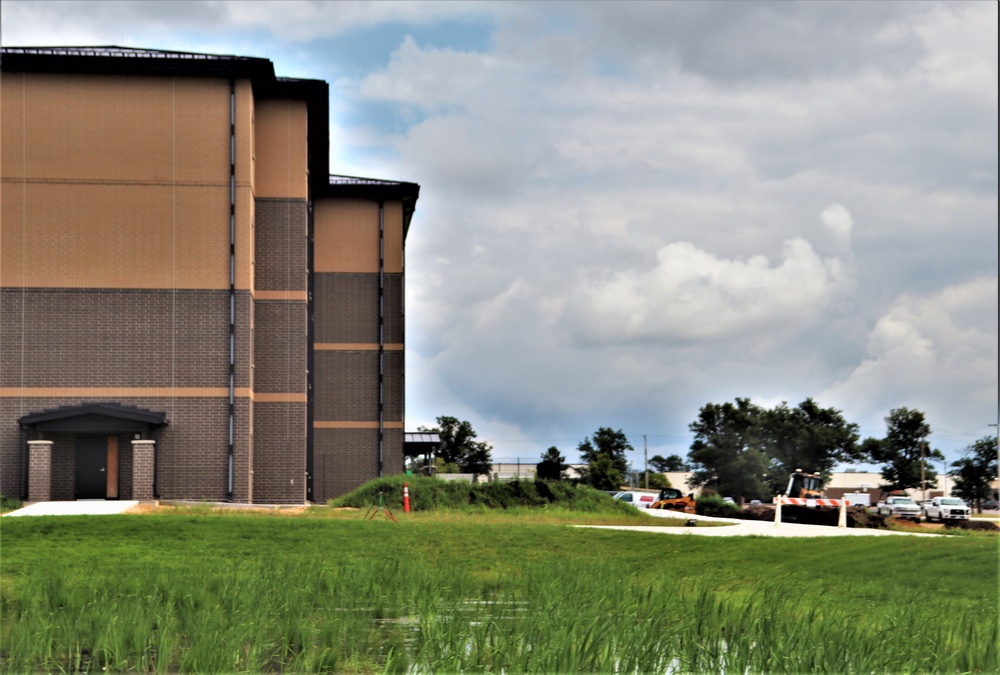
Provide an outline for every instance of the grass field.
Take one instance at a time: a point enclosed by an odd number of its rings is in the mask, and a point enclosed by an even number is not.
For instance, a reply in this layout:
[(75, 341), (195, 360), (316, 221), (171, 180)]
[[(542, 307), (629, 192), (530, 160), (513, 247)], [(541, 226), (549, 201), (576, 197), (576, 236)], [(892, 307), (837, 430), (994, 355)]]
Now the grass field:
[(710, 538), (571, 528), (566, 523), (619, 521), (624, 515), (513, 512), (395, 514), (401, 522), (320, 508), (295, 517), (270, 514), (213, 515), (208, 509), (180, 510), (175, 515), (7, 518), (0, 521), (0, 671), (281, 672), (443, 672), (466, 671), (547, 672), (997, 672), (997, 590), (998, 552), (996, 536), (832, 538), (828, 539)]

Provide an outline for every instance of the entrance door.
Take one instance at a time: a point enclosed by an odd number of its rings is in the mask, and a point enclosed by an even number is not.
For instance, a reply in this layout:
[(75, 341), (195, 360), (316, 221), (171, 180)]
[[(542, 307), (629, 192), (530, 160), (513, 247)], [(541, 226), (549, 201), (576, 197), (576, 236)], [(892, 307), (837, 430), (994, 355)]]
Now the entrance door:
[(76, 499), (107, 499), (107, 436), (76, 435)]

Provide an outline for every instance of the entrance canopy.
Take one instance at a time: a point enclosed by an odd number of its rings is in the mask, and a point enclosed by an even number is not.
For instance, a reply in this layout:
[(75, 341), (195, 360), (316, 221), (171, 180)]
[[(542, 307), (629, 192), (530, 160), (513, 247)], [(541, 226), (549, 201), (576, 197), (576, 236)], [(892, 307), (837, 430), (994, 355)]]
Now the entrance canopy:
[(404, 435), (404, 455), (407, 457), (415, 457), (421, 455), (435, 454), (440, 444), (440, 438), (438, 433), (434, 432), (406, 432)]
[(21, 427), (39, 432), (59, 432), (109, 434), (126, 433), (145, 433), (166, 425), (166, 414), (114, 403), (94, 403), (58, 408), (26, 415), (18, 420)]

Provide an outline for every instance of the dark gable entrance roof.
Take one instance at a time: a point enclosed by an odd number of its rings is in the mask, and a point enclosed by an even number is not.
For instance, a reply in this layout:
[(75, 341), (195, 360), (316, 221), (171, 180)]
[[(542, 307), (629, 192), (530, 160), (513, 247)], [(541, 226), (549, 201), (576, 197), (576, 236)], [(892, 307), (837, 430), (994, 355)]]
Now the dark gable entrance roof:
[(18, 421), (22, 428), (29, 428), (39, 432), (102, 433), (112, 434), (119, 433), (147, 432), (167, 424), (166, 414), (114, 403), (94, 403), (65, 407), (34, 413), (21, 417)]

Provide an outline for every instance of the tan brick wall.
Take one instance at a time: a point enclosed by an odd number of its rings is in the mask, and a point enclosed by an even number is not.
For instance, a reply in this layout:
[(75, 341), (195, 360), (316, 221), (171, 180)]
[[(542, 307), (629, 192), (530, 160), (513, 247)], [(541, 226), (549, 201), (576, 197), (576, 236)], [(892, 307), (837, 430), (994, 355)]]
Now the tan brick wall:
[(306, 105), (304, 101), (278, 100), (257, 100), (254, 112), (255, 147), (254, 190), (256, 197), (276, 197), (306, 199), (308, 195), (308, 123)]
[(229, 284), (229, 204), (230, 198), (229, 83), (223, 80), (15, 73), (2, 77), (2, 162), (3, 189), (0, 238), (0, 286), (116, 288), (226, 288)]
[(229, 82), (221, 79), (44, 74), (32, 73), (4, 73), (0, 83), (3, 104), (0, 172), (5, 180), (10, 178), (73, 181), (147, 183), (174, 183), (217, 186), (229, 176)]
[(229, 285), (229, 196), (227, 188), (211, 187), (120, 184), (32, 183), (3, 183), (0, 210), (0, 285), (38, 287), (227, 289)]

